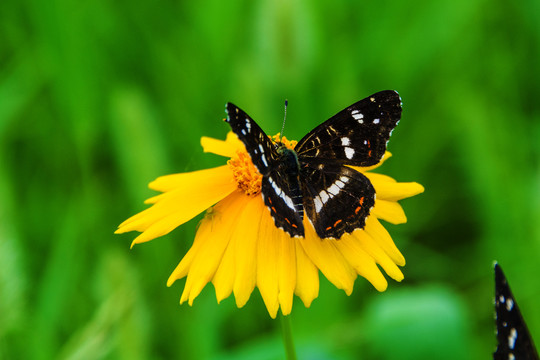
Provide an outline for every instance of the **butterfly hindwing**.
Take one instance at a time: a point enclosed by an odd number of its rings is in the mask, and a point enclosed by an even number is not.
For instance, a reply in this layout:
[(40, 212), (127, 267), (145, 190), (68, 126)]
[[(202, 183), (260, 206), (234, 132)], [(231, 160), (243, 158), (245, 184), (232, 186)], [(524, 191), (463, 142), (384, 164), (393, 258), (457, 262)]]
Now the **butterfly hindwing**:
[(494, 360), (505, 360), (509, 359), (538, 360), (539, 358), (531, 336), (514, 297), (511, 291), (506, 278), (500, 266), (495, 263), (495, 301), (497, 340), (498, 345), (496, 351), (493, 355)]
[(396, 91), (386, 90), (374, 94), (342, 110), (325, 122), (319, 125), (298, 142), (296, 148), (300, 161), (329, 161), (358, 166), (370, 166), (379, 162), (386, 150), (386, 145), (392, 131), (400, 120), (402, 108), (400, 96)]
[(226, 109), (227, 117), (226, 121), (231, 126), (232, 130), (244, 144), (254, 164), (262, 175), (266, 174), (271, 170), (277, 159), (277, 153), (274, 145), (269, 138), (253, 119), (242, 110), (232, 103), (226, 103)]
[(371, 183), (363, 174), (343, 165), (332, 163), (308, 164), (301, 168), (301, 181), (304, 198), (304, 205), (306, 213), (320, 238), (330, 238), (339, 239), (342, 235), (364, 227), (366, 219), (375, 201), (375, 191)]
[(261, 190), (265, 204), (268, 208), (276, 226), (282, 229), (291, 236), (304, 236), (303, 217), (303, 201), (299, 183), (298, 177), (290, 176), (279, 167), (262, 178), (262, 188)]

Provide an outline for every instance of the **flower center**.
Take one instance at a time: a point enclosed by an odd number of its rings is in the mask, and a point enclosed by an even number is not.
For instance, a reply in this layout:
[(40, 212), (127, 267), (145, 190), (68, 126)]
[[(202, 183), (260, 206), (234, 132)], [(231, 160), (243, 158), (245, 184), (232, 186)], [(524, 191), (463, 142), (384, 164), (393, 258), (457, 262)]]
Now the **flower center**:
[[(260, 194), (262, 182), (262, 176), (254, 165), (249, 154), (245, 151), (237, 151), (237, 156), (232, 158), (227, 162), (233, 173), (233, 176), (238, 185), (238, 188), (245, 192), (248, 196)], [(298, 141), (289, 141), (284, 137), (280, 139), (279, 134), (270, 137), (273, 143), (280, 142), (288, 148), (292, 150)]]
[(238, 185), (238, 187), (248, 195), (256, 195), (261, 192), (262, 176), (252, 162), (249, 154), (245, 151), (237, 151), (237, 157), (232, 158), (227, 162), (233, 173), (233, 176)]

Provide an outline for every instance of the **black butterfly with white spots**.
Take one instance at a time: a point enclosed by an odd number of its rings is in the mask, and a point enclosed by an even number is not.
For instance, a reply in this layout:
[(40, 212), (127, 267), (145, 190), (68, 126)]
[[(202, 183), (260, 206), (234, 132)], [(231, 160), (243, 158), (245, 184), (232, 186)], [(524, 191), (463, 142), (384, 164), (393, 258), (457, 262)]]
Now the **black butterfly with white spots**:
[(258, 125), (242, 110), (232, 103), (226, 103), (227, 120), (233, 131), (243, 143), (255, 166), (263, 176), (261, 192), (265, 203), (269, 210), (276, 226), (294, 237), (305, 237), (303, 221), (304, 211), (321, 239), (329, 238), (338, 239), (345, 233), (364, 228), (366, 219), (375, 203), (375, 190), (367, 177), (346, 165), (366, 167), (377, 164), (383, 156), (392, 131), (400, 120), (402, 110), (400, 97), (396, 91), (386, 90), (374, 94), (349, 106), (315, 128), (300, 140), (293, 150), (287, 148), (281, 143), (273, 143)]
[(496, 351), (493, 355), (493, 360), (540, 360), (531, 336), (514, 297), (511, 291), (506, 278), (500, 266), (496, 262), (495, 267), (495, 307), (496, 317), (497, 339), (498, 344)]

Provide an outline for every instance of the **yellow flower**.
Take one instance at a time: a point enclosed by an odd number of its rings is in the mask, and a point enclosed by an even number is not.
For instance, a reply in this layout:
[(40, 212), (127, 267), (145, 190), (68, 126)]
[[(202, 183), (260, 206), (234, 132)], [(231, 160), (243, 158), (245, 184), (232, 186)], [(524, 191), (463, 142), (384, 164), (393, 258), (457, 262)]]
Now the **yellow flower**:
[[(340, 240), (320, 239), (306, 216), (304, 220), (305, 238), (292, 237), (276, 227), (260, 194), (261, 176), (253, 164), (243, 145), (231, 131), (225, 141), (204, 137), (200, 140), (204, 151), (231, 158), (226, 165), (199, 171), (163, 176), (150, 183), (149, 187), (162, 193), (145, 201), (151, 207), (133, 216), (121, 224), (115, 233), (122, 233), (135, 230), (143, 233), (134, 239), (132, 245), (149, 241), (166, 234), (205, 210), (206, 214), (200, 223), (193, 245), (170, 276), (166, 285), (170, 286), (178, 279), (188, 276), (180, 303), (187, 301), (190, 305), (208, 282), (213, 282), (218, 303), (234, 292), (237, 307), (245, 306), (254, 288), (258, 288), (271, 317), (275, 319), (279, 307), (285, 316), (291, 312), (294, 293), (308, 306), (319, 295), (319, 270), (338, 288), (350, 295), (357, 275), (364, 277), (379, 291), (387, 289), (387, 282), (377, 265), (396, 281), (401, 281), (404, 277), (398, 266), (405, 266), (405, 260), (379, 219), (395, 224), (406, 222), (406, 216), (397, 201), (423, 192), (423, 187), (417, 183), (399, 183), (387, 176), (370, 172), (383, 162), (368, 168), (353, 167), (364, 174), (372, 183), (377, 194), (376, 201), (364, 228), (342, 236)], [(284, 139), (280, 140), (291, 148), (297, 143)], [(383, 159), (391, 157), (387, 151)]]

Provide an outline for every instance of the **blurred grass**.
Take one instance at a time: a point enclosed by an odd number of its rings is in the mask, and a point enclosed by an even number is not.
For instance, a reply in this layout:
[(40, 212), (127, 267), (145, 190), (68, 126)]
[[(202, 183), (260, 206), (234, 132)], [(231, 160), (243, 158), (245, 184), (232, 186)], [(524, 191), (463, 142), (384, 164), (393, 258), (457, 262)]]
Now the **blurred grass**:
[(397, 89), (403, 98), (405, 114), (389, 145), (394, 155), (383, 170), (401, 181), (417, 181), (425, 185), (427, 193), (403, 202), (410, 223), (387, 227), (407, 259), (404, 281), (380, 295), (360, 278), (351, 298), (322, 280), (320, 295), (309, 310), (296, 301), (292, 321), (300, 359), (398, 358), (399, 354), (420, 358), (440, 358), (434, 352), (472, 359), (489, 357), (494, 348), (492, 317), (492, 260), (497, 259), (504, 268), (536, 343), (540, 344), (540, 284), (536, 276), (540, 271), (540, 104), (540, 3), (528, 0), (517, 3), (474, 1), (362, 2), (240, 1), (224, 3), (218, 1), (153, 3), (143, 2), (4, 0), (0, 5), (0, 264), (0, 359), (179, 358), (183, 359), (282, 358), (279, 323), (270, 320), (257, 291), (243, 310), (237, 310), (231, 298), (216, 306), (212, 286), (205, 289), (193, 307), (177, 305), (183, 282), (166, 289), (164, 282), (189, 247), (195, 232), (196, 219), (160, 240), (128, 249), (134, 235), (112, 236), (117, 223), (145, 207), (141, 201), (152, 194), (145, 185), (158, 176), (220, 164), (221, 158), (202, 154), (198, 140), (204, 135), (223, 138), (228, 128), (222, 123), (224, 102), (233, 101), (251, 114), (269, 134), (280, 131), (283, 99), (289, 98), (286, 136), (297, 139), (338, 110), (380, 89)]

